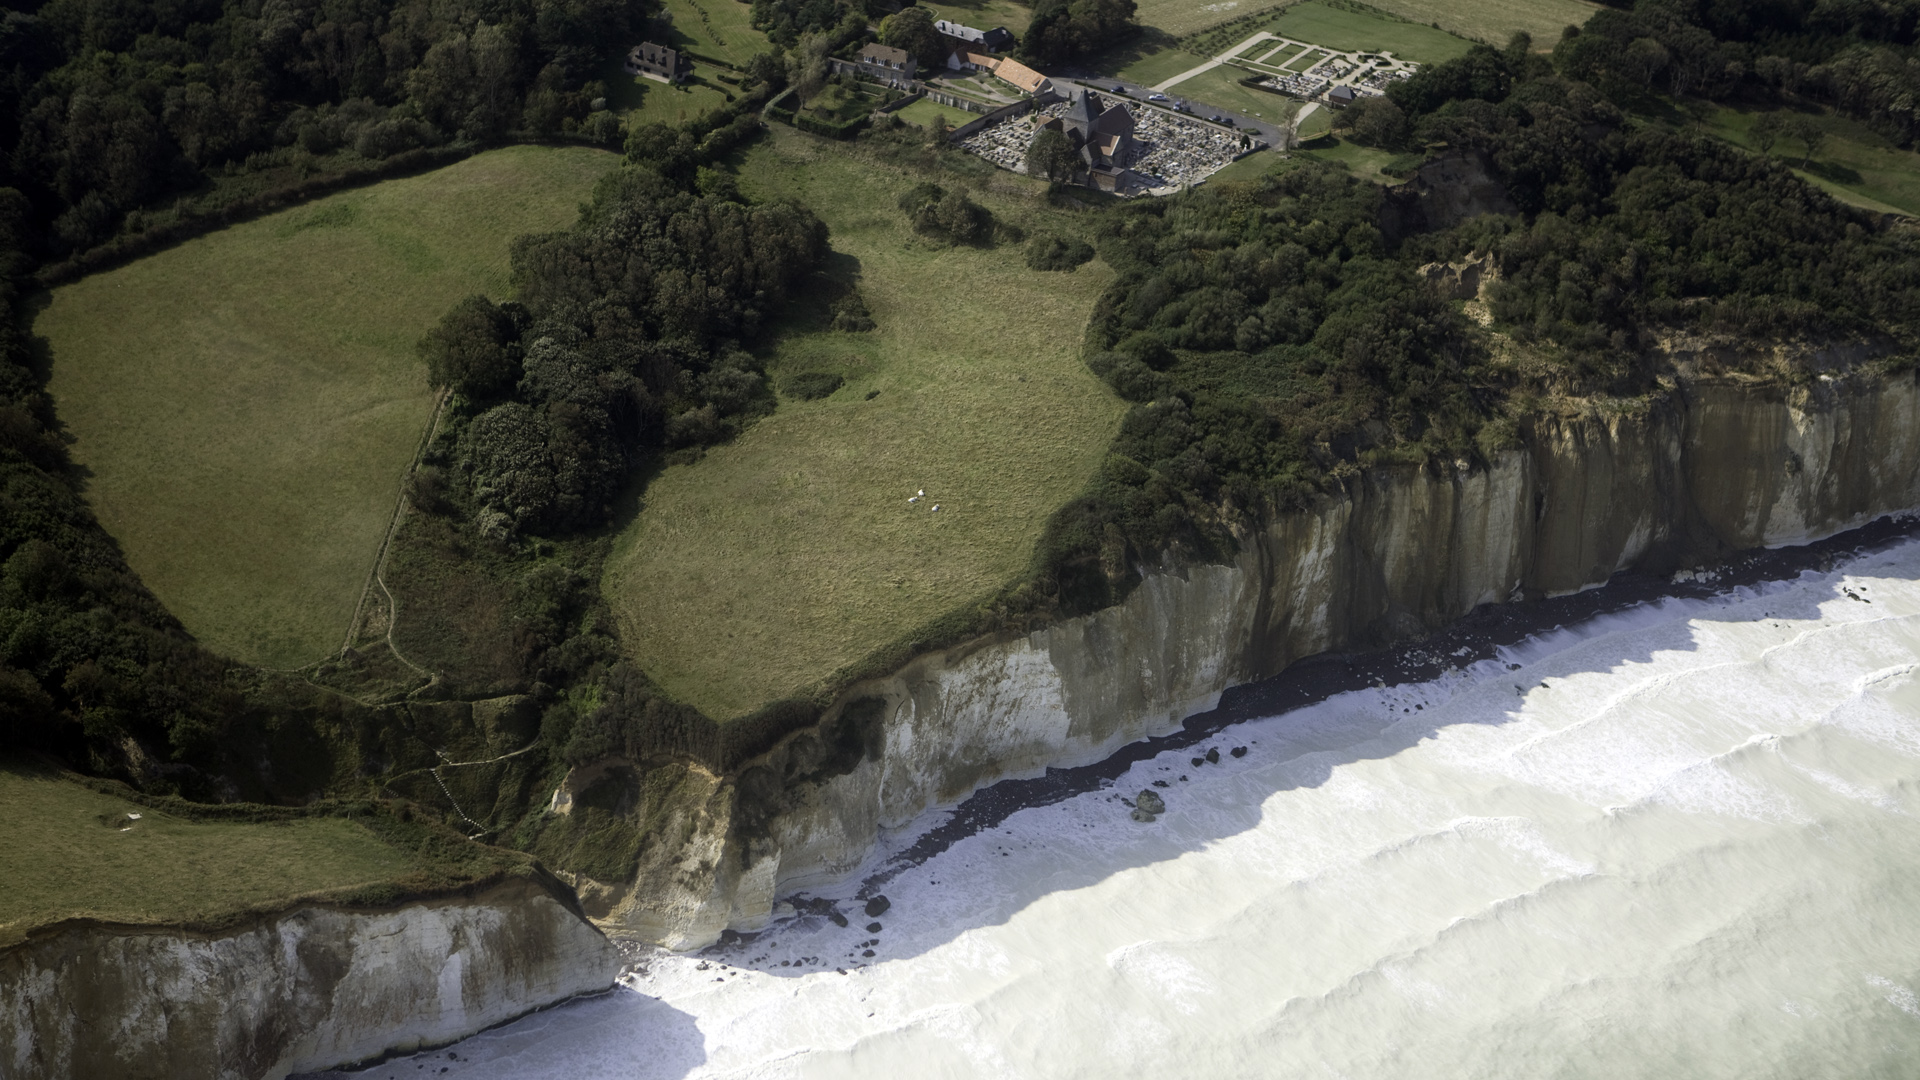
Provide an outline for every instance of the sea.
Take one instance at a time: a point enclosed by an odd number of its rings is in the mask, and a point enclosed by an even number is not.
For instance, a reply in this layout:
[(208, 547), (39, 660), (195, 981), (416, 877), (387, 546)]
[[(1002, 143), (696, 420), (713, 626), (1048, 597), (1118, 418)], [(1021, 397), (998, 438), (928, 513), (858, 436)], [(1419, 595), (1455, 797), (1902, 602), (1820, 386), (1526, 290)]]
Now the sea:
[[(1227, 701), (1174, 736), (1134, 745), (1104, 764), (1001, 785), (898, 831), (840, 886), (790, 898), (770, 927), (689, 955), (637, 948), (617, 989), (355, 1075), (367, 1078), (1069, 1078), (1156, 1077), (1713, 1078), (1920, 1077), (1920, 541), (1911, 522), (1865, 538), (1760, 557), (1741, 567), (1624, 585), (1484, 616), (1425, 642), (1367, 656), (1325, 659)], [(1137, 821), (1143, 791), (1159, 796), (1165, 812)]]

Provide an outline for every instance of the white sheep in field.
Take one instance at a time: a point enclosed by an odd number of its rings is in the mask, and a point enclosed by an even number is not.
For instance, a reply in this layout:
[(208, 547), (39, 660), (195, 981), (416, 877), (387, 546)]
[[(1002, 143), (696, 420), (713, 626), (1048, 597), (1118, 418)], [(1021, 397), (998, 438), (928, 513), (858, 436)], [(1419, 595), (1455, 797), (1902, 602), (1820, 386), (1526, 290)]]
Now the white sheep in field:
[(931, 512), (937, 512), (941, 507), (937, 504), (931, 507)]
[(920, 500), (920, 496), (913, 496), (915, 497), (910, 497), (907, 501), (911, 504), (916, 503)]
[(924, 489), (919, 489), (916, 494), (916, 498), (924, 497), (925, 495)]

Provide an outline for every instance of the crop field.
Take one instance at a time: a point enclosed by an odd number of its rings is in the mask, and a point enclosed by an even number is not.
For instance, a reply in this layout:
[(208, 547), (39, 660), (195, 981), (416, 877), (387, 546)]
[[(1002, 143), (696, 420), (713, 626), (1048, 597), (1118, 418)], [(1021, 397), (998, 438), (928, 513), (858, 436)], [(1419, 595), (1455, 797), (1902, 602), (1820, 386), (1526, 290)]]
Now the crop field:
[(1437, 23), (1439, 28), (1463, 37), (1503, 46), (1515, 31), (1525, 31), (1532, 36), (1535, 50), (1549, 49), (1558, 42), (1565, 25), (1583, 25), (1600, 6), (1583, 0), (1368, 0), (1374, 7), (1421, 25)]
[(349, 191), (221, 231), (57, 289), (33, 327), (52, 347), (51, 391), (75, 441), (73, 455), (89, 472), (88, 500), (144, 581), (202, 642), (240, 660), (285, 668), (312, 662), (340, 646), (434, 400), (413, 345), (454, 301), (473, 292), (506, 295), (509, 240), (522, 233), (566, 227), (596, 178), (619, 161), (613, 154), (584, 148), (518, 147), (489, 152), (434, 172)]
[[(1112, 275), (1097, 261), (1068, 274), (1030, 272), (1017, 245), (955, 249), (913, 235), (894, 200), (919, 177), (861, 159), (824, 141), (779, 127), (744, 159), (742, 187), (758, 197), (793, 196), (815, 209), (831, 226), (837, 274), (854, 274), (879, 329), (862, 335), (815, 329), (787, 339), (768, 359), (775, 382), (798, 371), (842, 375), (846, 385), (822, 400), (783, 400), (777, 412), (694, 464), (668, 467), (649, 483), (641, 511), (615, 543), (605, 591), (619, 619), (625, 648), (668, 691), (719, 719), (738, 717), (765, 702), (802, 691), (929, 621), (1001, 586), (1024, 568), (1046, 519), (1082, 488), (1105, 451), (1124, 406), (1082, 364), (1078, 346), (1093, 303)], [(1036, 200), (1039, 185), (1001, 174), (993, 181), (1007, 193), (975, 193), (995, 214), (1031, 229), (1073, 225)]]
[(0, 763), (0, 812), (8, 822), (9, 837), (0, 852), (0, 944), (34, 927), (77, 916), (137, 924), (202, 921), (314, 893), (383, 883), (406, 875), (415, 861), (358, 823), (334, 817), (278, 823), (192, 822), (88, 788), (42, 769)]
[(764, 33), (751, 26), (751, 6), (734, 0), (663, 0), (666, 12), (671, 16), (674, 31), (671, 39), (665, 43), (678, 50), (691, 52), (742, 68), (755, 54), (769, 50), (771, 46)]

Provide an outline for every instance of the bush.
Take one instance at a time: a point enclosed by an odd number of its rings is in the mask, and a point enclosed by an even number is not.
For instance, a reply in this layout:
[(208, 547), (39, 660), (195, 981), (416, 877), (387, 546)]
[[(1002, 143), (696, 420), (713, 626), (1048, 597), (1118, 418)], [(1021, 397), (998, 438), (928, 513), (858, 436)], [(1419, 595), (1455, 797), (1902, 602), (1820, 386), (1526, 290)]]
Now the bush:
[(820, 372), (809, 372), (788, 376), (780, 381), (780, 390), (789, 397), (800, 400), (815, 400), (827, 397), (839, 389), (845, 382), (840, 375)]
[(835, 302), (832, 307), (833, 318), (831, 326), (834, 330), (846, 332), (865, 332), (875, 330), (875, 324), (871, 317), (863, 297), (858, 290), (853, 290)]
[(1070, 272), (1092, 259), (1095, 251), (1090, 244), (1077, 238), (1065, 238), (1051, 234), (1038, 234), (1029, 241), (1025, 249), (1026, 261), (1029, 268), (1039, 271), (1053, 271)]

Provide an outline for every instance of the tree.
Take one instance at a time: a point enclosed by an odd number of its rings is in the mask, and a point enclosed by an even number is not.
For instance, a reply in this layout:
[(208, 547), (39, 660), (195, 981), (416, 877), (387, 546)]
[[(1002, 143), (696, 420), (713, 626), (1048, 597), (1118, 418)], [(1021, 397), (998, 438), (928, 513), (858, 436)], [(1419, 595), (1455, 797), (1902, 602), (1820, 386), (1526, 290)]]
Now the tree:
[(946, 44), (934, 25), (934, 17), (925, 9), (914, 5), (886, 20), (882, 29), (882, 40), (885, 45), (904, 50), (915, 58), (922, 71), (943, 68), (948, 50)]
[(1778, 112), (1767, 112), (1756, 118), (1750, 128), (1750, 136), (1763, 154), (1768, 153), (1782, 134), (1782, 118)]
[(1805, 148), (1803, 167), (1811, 165), (1811, 159), (1826, 136), (1826, 132), (1815, 117), (1797, 115), (1785, 120), (1783, 124), (1783, 133), (1788, 137), (1801, 142)]
[(430, 385), (449, 388), (469, 400), (487, 400), (508, 392), (520, 377), (518, 357), (507, 343), (517, 336), (508, 314), (483, 295), (474, 294), (457, 303), (419, 343), (418, 351), (427, 363)]
[(1405, 115), (1393, 101), (1385, 97), (1360, 97), (1342, 110), (1334, 119), (1334, 128), (1349, 133), (1355, 142), (1376, 147), (1391, 147), (1402, 141), (1406, 136), (1407, 126)]
[(1022, 42), (1020, 53), (1027, 60), (1042, 67), (1066, 64), (1101, 51), (1137, 30), (1135, 0), (1038, 0), (1033, 9), (1033, 16)]
[(1071, 141), (1063, 132), (1049, 128), (1038, 131), (1030, 144), (1025, 161), (1027, 171), (1030, 176), (1041, 177), (1057, 182), (1068, 180), (1079, 168), (1082, 162)]

